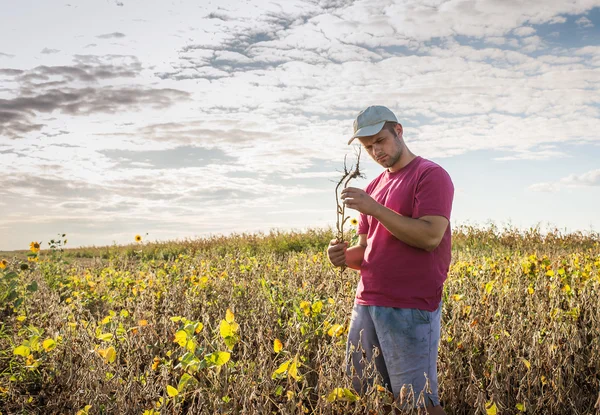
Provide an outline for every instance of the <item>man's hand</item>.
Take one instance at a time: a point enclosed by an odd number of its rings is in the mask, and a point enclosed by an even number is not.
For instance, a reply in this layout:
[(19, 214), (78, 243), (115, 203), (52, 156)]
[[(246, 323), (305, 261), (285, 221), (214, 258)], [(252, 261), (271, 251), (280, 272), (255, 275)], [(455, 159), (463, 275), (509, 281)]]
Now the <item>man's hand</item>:
[(348, 244), (347, 242), (341, 243), (336, 239), (330, 240), (330, 243), (327, 252), (328, 257), (331, 264), (338, 267), (346, 265), (346, 251)]
[(351, 187), (344, 188), (341, 193), (341, 198), (346, 206), (367, 215), (376, 216), (377, 211), (380, 209), (381, 205), (362, 189)]

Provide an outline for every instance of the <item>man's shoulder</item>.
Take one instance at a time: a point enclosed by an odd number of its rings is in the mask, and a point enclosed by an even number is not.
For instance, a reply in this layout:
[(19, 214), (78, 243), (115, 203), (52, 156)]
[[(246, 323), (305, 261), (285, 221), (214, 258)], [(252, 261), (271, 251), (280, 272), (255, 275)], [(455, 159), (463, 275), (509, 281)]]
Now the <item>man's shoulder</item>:
[(439, 164), (429, 159), (422, 157), (420, 157), (420, 162), (418, 168), (422, 170), (436, 169), (440, 169), (444, 170), (444, 168)]

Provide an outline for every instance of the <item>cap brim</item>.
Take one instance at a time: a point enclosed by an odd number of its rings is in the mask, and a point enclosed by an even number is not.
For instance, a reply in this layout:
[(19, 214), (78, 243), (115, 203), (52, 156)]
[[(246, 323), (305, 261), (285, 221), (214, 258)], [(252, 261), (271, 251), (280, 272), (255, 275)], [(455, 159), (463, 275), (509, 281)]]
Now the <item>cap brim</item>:
[(382, 121), (382, 122), (373, 125), (367, 126), (362, 128), (357, 131), (356, 132), (349, 141), (348, 144), (351, 144), (354, 139), (358, 137), (365, 137), (374, 135), (380, 132), (384, 125), (385, 125), (386, 121)]

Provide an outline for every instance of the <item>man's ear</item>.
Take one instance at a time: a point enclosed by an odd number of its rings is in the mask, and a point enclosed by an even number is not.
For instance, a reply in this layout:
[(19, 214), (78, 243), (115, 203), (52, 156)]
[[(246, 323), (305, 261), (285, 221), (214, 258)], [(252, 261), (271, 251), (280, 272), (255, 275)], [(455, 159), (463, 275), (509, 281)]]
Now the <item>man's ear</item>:
[(399, 123), (397, 123), (395, 127), (395, 129), (399, 137), (402, 137), (403, 135), (403, 128), (401, 124)]

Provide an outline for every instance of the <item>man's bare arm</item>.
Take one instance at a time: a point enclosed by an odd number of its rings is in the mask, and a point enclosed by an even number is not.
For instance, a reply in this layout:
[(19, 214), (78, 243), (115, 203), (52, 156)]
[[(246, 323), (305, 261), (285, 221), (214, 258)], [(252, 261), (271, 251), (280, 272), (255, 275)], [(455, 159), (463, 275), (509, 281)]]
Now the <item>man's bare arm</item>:
[(372, 215), (398, 239), (414, 247), (420, 248), (430, 252), (434, 250), (440, 243), (450, 222), (444, 217), (440, 216), (424, 216), (420, 218), (411, 218), (403, 216), (392, 210), (382, 205)]
[(367, 245), (367, 234), (359, 234), (359, 240), (357, 244), (351, 247), (346, 250), (346, 265), (350, 268), (357, 270), (360, 270), (361, 265), (364, 259), (364, 256)]

